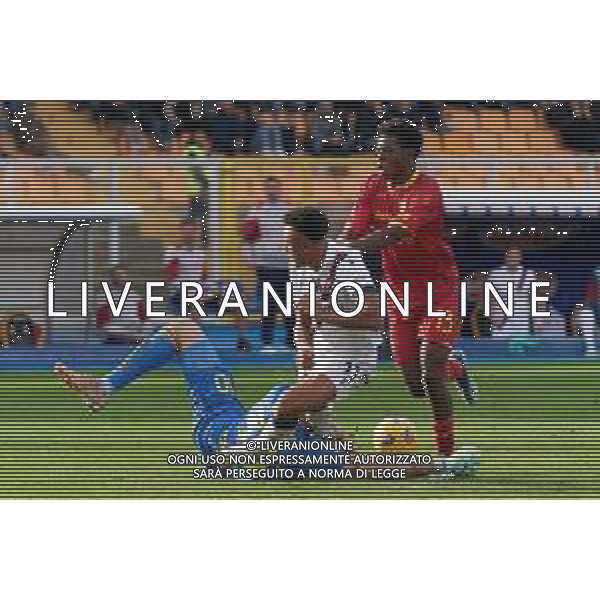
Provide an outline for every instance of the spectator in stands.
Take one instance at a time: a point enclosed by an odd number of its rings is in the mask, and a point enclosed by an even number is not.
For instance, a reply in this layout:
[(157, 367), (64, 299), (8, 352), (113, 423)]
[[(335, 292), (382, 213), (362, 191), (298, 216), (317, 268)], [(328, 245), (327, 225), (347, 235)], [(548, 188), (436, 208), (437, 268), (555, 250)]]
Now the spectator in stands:
[(252, 111), (252, 103), (240, 101), (233, 103), (232, 114), (235, 121), (234, 152), (237, 154), (244, 153), (248, 153), (252, 151), (252, 142), (257, 128), (257, 124)]
[(356, 128), (356, 149), (363, 151), (369, 151), (373, 149), (375, 145), (375, 140), (377, 136), (377, 130), (380, 120), (378, 112), (380, 103), (376, 101), (366, 101), (361, 104), (357, 113)]
[(341, 114), (335, 107), (333, 102), (329, 101), (323, 101), (318, 103), (317, 109), (313, 112), (311, 126), (312, 150), (316, 153), (339, 153), (344, 151), (344, 125)]
[(31, 103), (20, 101), (10, 101), (4, 105), (8, 108), (10, 120), (14, 127), (13, 131), (16, 149), (37, 158), (51, 155), (49, 142), (46, 129), (42, 121), (33, 114), (30, 108)]
[[(130, 289), (124, 304), (120, 316), (113, 316), (109, 302), (103, 289), (96, 295), (96, 309), (95, 318), (98, 335), (103, 342), (109, 344), (137, 344), (142, 340), (145, 326), (145, 306), (143, 298), (134, 290)], [(109, 276), (109, 288), (114, 302), (117, 306), (121, 295), (124, 291), (126, 283), (130, 280), (128, 272), (123, 265), (117, 265), (111, 269)]]
[(11, 101), (2, 101), (0, 104), (0, 157), (9, 157), (15, 154), (16, 148), (16, 142), (15, 135), (17, 131), (13, 123), (16, 113), (22, 103)]
[(442, 124), (442, 118), (443, 102), (437, 101), (417, 101), (410, 111), (410, 116), (413, 121), (422, 123), (423, 126), (428, 129), (434, 131), (439, 129)]
[(284, 150), (288, 153), (302, 153), (305, 149), (310, 135), (307, 120), (308, 116), (306, 110), (307, 106), (307, 102), (303, 101), (290, 101), (284, 103), (286, 129), (284, 131)]
[(583, 304), (577, 304), (573, 314), (574, 321), (579, 334), (583, 339), (584, 345), (584, 349), (586, 356), (595, 358), (599, 356), (598, 345), (598, 327), (594, 312), (592, 308)]
[(600, 150), (600, 104), (596, 102), (560, 102), (556, 103), (548, 102), (541, 103), (546, 113), (546, 119), (549, 125), (557, 129), (565, 146), (573, 150), (587, 152), (595, 152)]
[(201, 127), (202, 119), (204, 112), (204, 101), (166, 101), (163, 107), (163, 112), (173, 135), (177, 131), (189, 132), (197, 130)]
[(537, 306), (537, 310), (550, 312), (550, 316), (537, 316), (532, 318), (533, 333), (536, 337), (559, 338), (566, 336), (566, 321), (564, 315), (552, 304), (558, 290), (558, 280), (552, 273), (546, 272), (539, 272), (536, 278), (538, 282), (543, 282), (551, 284), (549, 288), (539, 288), (539, 295), (545, 295), (550, 299), (546, 302), (539, 302)]
[(342, 130), (344, 140), (343, 147), (345, 151), (351, 152), (358, 149), (357, 142), (358, 134), (357, 129), (358, 117), (366, 103), (365, 101), (334, 101), (332, 104), (333, 114), (339, 114)]
[(174, 314), (181, 314), (181, 301), (180, 286), (181, 282), (199, 282), (205, 287), (203, 299), (208, 299), (214, 290), (209, 289), (208, 274), (209, 259), (202, 228), (196, 220), (189, 218), (184, 218), (180, 224), (178, 244), (167, 247), (163, 258), (164, 272), (164, 280), (170, 284), (169, 299), (169, 309)]
[(125, 101), (102, 101), (102, 102), (91, 102), (93, 114), (99, 115), (97, 121), (98, 128), (102, 131), (109, 130), (115, 137), (119, 154), (129, 156), (141, 154), (151, 141), (151, 134), (146, 134), (142, 129), (140, 122), (135, 119), (129, 103)]
[[(259, 305), (262, 311), (262, 286), (264, 282), (269, 282), (281, 299), (285, 298), (286, 292), (286, 285), (290, 275), (287, 251), (282, 233), (285, 228), (285, 216), (290, 207), (281, 199), (281, 185), (279, 179), (275, 177), (268, 177), (265, 183), (264, 191), (265, 195), (263, 202), (249, 212), (243, 227), (243, 240), (251, 248), (251, 256), (255, 266), (259, 300)], [(269, 316), (261, 319), (261, 336), (262, 350), (266, 352), (273, 351), (276, 318), (278, 307), (274, 300), (270, 297), (269, 308)], [(293, 317), (285, 317), (286, 345), (292, 348), (294, 323)]]
[(523, 266), (522, 251), (517, 247), (511, 247), (506, 253), (503, 265), (490, 271), (488, 278), (505, 302), (508, 300), (508, 283), (513, 282), (513, 316), (507, 316), (492, 298), (491, 303), (490, 314), (492, 326), (492, 336), (497, 337), (508, 337), (531, 334), (531, 315), (530, 296), (531, 284), (536, 281), (536, 272)]
[(267, 101), (254, 103), (253, 111), (253, 115), (256, 122), (256, 130), (254, 134), (254, 147), (256, 152), (267, 154), (285, 154), (284, 143), (285, 118), (282, 102)]
[(213, 150), (218, 153), (229, 154), (244, 152), (248, 152), (257, 126), (248, 104), (243, 102), (221, 101), (213, 104), (212, 108), (206, 109), (206, 116), (202, 118), (206, 123), (206, 129), (209, 133)]
[(156, 101), (148, 101), (130, 101), (129, 105), (133, 113), (135, 119), (140, 125), (143, 131), (151, 134), (155, 142), (160, 149), (166, 149), (171, 141), (173, 133), (170, 124), (164, 114), (164, 107), (165, 101), (160, 100)]
[(584, 344), (585, 354), (590, 357), (598, 357), (600, 354), (597, 343), (598, 337), (598, 286), (599, 288), (598, 278), (600, 275), (600, 268), (595, 270), (593, 276), (588, 282), (586, 287), (586, 291), (583, 303), (577, 304), (573, 314), (574, 321), (579, 334), (583, 338)]

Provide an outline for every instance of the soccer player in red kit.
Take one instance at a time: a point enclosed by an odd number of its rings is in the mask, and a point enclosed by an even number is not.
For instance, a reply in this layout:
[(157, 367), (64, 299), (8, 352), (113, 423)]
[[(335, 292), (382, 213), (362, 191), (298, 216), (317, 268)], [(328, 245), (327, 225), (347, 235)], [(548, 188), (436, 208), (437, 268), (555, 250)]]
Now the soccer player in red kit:
[[(460, 356), (452, 354), (452, 345), (460, 333), (459, 299), (460, 281), (454, 254), (444, 237), (442, 195), (434, 178), (416, 170), (416, 161), (422, 145), (422, 134), (415, 124), (405, 121), (389, 121), (380, 127), (376, 147), (381, 170), (369, 178), (363, 188), (346, 230), (347, 238), (360, 249), (381, 248), (384, 278), (400, 301), (404, 304), (404, 281), (409, 283), (409, 316), (403, 317), (390, 299), (387, 307), (389, 336), (394, 362), (400, 367), (409, 390), (416, 396), (428, 396), (432, 406), (437, 449), (441, 457), (449, 457), (455, 452), (452, 401), (447, 382), (449, 375), (456, 380), (468, 402), (474, 402), (476, 393)], [(428, 316), (427, 290), (429, 281), (432, 285), (433, 294), (432, 311), (445, 312), (445, 316)]]

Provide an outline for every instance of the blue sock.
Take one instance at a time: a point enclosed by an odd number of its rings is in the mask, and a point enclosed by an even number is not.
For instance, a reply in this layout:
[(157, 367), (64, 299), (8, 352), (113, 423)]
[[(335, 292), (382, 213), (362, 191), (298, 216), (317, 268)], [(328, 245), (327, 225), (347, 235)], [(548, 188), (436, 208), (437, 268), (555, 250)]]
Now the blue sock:
[(103, 378), (109, 388), (111, 393), (117, 392), (145, 373), (154, 369), (161, 367), (174, 357), (176, 353), (176, 347), (172, 340), (163, 331), (158, 331), (149, 337), (122, 362), (114, 369)]

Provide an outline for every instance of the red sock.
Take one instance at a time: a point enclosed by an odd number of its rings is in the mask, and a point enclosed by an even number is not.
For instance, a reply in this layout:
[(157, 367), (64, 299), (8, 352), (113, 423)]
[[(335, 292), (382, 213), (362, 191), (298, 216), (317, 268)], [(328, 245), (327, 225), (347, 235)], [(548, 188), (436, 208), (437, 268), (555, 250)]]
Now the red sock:
[(447, 361), (446, 370), (446, 375), (447, 379), (451, 380), (455, 380), (465, 374), (464, 366), (461, 361), (456, 358), (451, 356)]
[(448, 456), (452, 454), (454, 450), (454, 434), (453, 419), (446, 419), (444, 420), (438, 420), (434, 421), (434, 434), (438, 453), (443, 456)]

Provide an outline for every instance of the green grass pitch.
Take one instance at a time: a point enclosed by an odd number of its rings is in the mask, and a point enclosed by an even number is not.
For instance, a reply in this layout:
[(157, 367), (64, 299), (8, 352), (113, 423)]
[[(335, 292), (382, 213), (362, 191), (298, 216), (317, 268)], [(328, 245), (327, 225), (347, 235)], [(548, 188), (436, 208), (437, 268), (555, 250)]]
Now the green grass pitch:
[[(600, 496), (599, 368), (593, 361), (563, 363), (480, 363), (473, 369), (481, 392), (481, 403), (475, 410), (457, 403), (455, 417), (460, 445), (475, 445), (482, 454), (481, 469), (475, 478), (463, 481), (416, 479), (401, 481), (290, 481), (286, 482), (193, 480), (191, 466), (170, 466), (165, 462), (168, 453), (193, 452), (190, 413), (182, 381), (176, 370), (164, 370), (148, 376), (132, 385), (99, 415), (88, 417), (72, 392), (63, 388), (50, 372), (0, 373), (0, 498), (594, 498)], [(395, 414), (406, 416), (417, 424), (421, 451), (431, 451), (430, 415), (427, 402), (411, 400), (393, 366), (384, 365), (370, 384), (339, 405), (338, 417), (355, 432), (366, 451), (370, 431), (382, 417)], [(243, 367), (235, 370), (238, 391), (245, 403), (256, 403), (272, 385), (293, 378), (291, 368)]]

